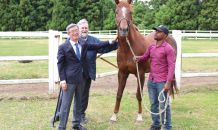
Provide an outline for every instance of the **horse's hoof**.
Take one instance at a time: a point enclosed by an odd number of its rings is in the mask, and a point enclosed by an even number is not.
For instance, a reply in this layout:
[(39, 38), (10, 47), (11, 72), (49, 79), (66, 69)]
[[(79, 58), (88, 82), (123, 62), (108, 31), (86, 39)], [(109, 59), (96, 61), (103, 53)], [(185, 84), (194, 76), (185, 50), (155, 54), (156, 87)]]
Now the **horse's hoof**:
[(113, 120), (110, 120), (109, 122), (110, 124), (115, 123), (117, 122)]
[(137, 119), (136, 124), (142, 124), (143, 122), (143, 120), (138, 120)]

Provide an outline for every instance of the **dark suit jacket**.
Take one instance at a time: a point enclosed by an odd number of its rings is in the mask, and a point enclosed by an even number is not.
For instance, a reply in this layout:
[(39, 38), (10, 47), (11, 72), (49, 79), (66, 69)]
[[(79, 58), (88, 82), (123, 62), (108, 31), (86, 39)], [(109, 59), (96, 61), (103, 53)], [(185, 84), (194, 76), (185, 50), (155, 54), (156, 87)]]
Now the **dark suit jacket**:
[(91, 50), (95, 50), (100, 48), (105, 47), (110, 45), (108, 41), (101, 42), (97, 44), (87, 43), (83, 40), (82, 39), (78, 39), (79, 44), (82, 46), (81, 56), (80, 61), (77, 57), (76, 52), (74, 52), (74, 50), (70, 42), (68, 41), (60, 45), (59, 47), (57, 59), (58, 59), (58, 63), (57, 64), (60, 78), (60, 82), (61, 81), (65, 80), (67, 84), (68, 83), (78, 83), (82, 81), (83, 79), (83, 73), (87, 80), (89, 76), (87, 65), (87, 62), (86, 57), (87, 51)]

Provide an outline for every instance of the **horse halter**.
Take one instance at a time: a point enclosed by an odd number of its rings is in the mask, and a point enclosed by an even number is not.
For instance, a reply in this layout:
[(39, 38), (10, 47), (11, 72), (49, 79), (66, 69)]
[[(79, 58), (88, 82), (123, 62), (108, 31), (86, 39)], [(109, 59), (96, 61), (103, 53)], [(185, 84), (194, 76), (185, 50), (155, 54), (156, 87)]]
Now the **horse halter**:
[[(130, 23), (127, 18), (124, 17), (120, 19), (120, 20), (117, 24), (116, 19), (116, 12), (115, 14), (115, 21), (118, 27), (119, 27), (120, 24), (123, 19), (125, 19), (127, 22), (129, 27), (131, 23), (131, 17), (130, 19)], [(132, 15), (131, 14), (131, 16), (132, 16)]]
[(123, 17), (123, 19), (122, 17), (118, 23), (117, 23), (115, 18), (115, 21), (118, 27), (119, 27), (121, 21), (124, 19), (127, 21), (129, 27), (131, 23), (131, 19), (130, 18), (130, 23), (127, 18)]

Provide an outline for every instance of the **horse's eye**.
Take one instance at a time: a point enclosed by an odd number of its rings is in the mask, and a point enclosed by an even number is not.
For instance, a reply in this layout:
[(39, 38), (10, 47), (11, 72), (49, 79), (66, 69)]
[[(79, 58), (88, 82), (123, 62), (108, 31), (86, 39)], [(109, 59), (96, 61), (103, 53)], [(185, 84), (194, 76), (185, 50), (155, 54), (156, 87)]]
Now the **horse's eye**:
[(130, 15), (132, 15), (132, 12), (130, 12)]
[(115, 13), (116, 14), (118, 14), (117, 10)]

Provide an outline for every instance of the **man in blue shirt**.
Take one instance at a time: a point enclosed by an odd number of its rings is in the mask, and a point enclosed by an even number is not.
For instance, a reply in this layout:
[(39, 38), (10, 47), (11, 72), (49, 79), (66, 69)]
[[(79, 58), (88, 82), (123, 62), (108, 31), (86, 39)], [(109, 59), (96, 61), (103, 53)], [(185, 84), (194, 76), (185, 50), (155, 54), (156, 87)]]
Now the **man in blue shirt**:
[[(89, 73), (89, 78), (87, 79), (86, 80), (85, 86), (82, 97), (81, 112), (81, 123), (85, 124), (89, 122), (88, 121), (85, 116), (86, 115), (85, 112), (88, 106), (89, 92), (91, 84), (91, 80), (95, 80), (96, 78), (96, 59), (97, 53), (107, 53), (114, 50), (117, 50), (119, 45), (118, 42), (113, 42), (115, 43), (110, 44), (110, 46), (103, 48), (97, 50), (87, 51), (86, 60), (87, 58), (87, 65)], [(88, 43), (97, 43), (101, 42), (100, 40), (92, 36), (88, 35), (88, 23), (86, 19), (82, 19), (76, 24), (79, 26), (80, 36), (78, 39), (80, 39), (84, 40)], [(55, 121), (59, 121), (60, 108), (62, 100), (60, 100), (58, 104), (57, 113), (55, 118)], [(67, 38), (65, 42), (69, 40), (70, 38), (71, 37)], [(61, 92), (60, 99), (62, 99), (62, 94)], [(74, 99), (74, 108), (76, 103)], [(75, 120), (73, 116), (73, 121)], [(52, 119), (52, 123), (53, 121), (54, 119)]]

